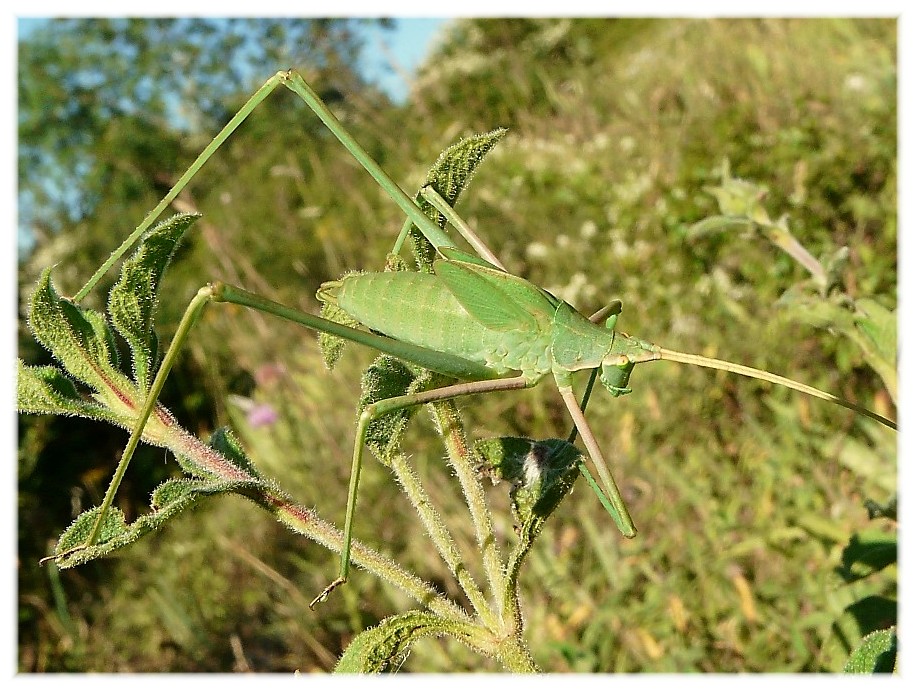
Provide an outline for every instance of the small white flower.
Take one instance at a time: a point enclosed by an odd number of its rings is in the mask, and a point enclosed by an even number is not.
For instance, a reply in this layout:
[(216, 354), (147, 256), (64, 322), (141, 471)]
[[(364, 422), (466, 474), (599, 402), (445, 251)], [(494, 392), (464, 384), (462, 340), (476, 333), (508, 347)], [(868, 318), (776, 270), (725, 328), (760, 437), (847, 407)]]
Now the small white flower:
[(527, 257), (533, 259), (543, 259), (549, 256), (550, 250), (546, 244), (539, 242), (532, 242), (527, 246), (526, 251)]
[(856, 73), (846, 76), (844, 87), (850, 91), (860, 92), (866, 90), (868, 86), (867, 79), (863, 75)]
[(580, 237), (586, 240), (591, 239), (596, 236), (597, 232), (597, 227), (595, 222), (591, 220), (586, 220), (582, 225), (580, 231)]

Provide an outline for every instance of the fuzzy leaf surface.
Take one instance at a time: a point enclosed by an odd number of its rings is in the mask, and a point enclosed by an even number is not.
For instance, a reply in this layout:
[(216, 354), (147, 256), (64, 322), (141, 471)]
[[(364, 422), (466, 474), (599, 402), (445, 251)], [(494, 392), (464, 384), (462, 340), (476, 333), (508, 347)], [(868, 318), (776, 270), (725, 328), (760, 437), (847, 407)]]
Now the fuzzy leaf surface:
[(43, 271), (32, 297), (29, 314), (29, 327), (35, 337), (62, 365), (71, 376), (100, 392), (110, 389), (112, 379), (125, 378), (117, 369), (118, 361), (113, 334), (101, 314), (92, 310), (81, 308), (70, 300), (59, 295), (50, 280), (51, 268)]
[[(471, 136), (461, 140), (444, 150), (429, 170), (426, 177), (426, 184), (433, 188), (453, 207), (462, 191), (467, 187), (473, 175), (484, 158), (507, 133), (507, 129), (499, 128), (490, 132)], [(421, 270), (430, 271), (435, 254), (433, 247), (414, 225), (411, 232), (417, 264)], [(428, 202), (420, 196), (417, 201), (421, 210), (443, 229), (447, 220)]]
[(422, 611), (411, 611), (383, 619), (377, 626), (362, 632), (353, 639), (339, 660), (334, 673), (350, 673), (373, 674), (380, 673), (389, 668), (399, 666), (408, 655), (410, 646), (418, 639), (432, 635), (438, 636), (457, 632), (453, 623), (431, 613)]
[(895, 626), (882, 630), (876, 631), (866, 636), (851, 654), (844, 669), (845, 673), (871, 674), (876, 673), (893, 673), (897, 668), (898, 641)]
[[(107, 514), (97, 543), (89, 547), (74, 551), (57, 559), (57, 565), (61, 568), (73, 567), (107, 555), (130, 544), (151, 531), (155, 530), (196, 502), (201, 497), (233, 493), (249, 498), (275, 488), (259, 478), (256, 473), (248, 471), (244, 479), (234, 480), (213, 476), (204, 477), (200, 476), (168, 479), (154, 490), (151, 497), (151, 511), (128, 524), (122, 512), (116, 508), (111, 508)], [(83, 545), (91, 532), (98, 515), (99, 507), (94, 507), (79, 515), (76, 519), (59, 538), (55, 553), (61, 554)], [(235, 467), (253, 469), (250, 461), (241, 450), (237, 439), (225, 430), (221, 430), (214, 435), (209, 447), (225, 456)], [(179, 462), (184, 466), (188, 461), (179, 456)]]
[(484, 463), (481, 471), (496, 478), (511, 482), (513, 486), (511, 494), (513, 512), (518, 524), (524, 528), (531, 524), (537, 530), (570, 491), (579, 473), (578, 466), (583, 454), (573, 445), (562, 439), (549, 439), (541, 441), (515, 437), (498, 437), (478, 440), (474, 447)]
[[(381, 354), (365, 371), (362, 378), (362, 393), (359, 404), (359, 412), (367, 406), (381, 400), (411, 394), (424, 389), (433, 377), (432, 373), (418, 367), (412, 367), (393, 357)], [(380, 416), (371, 422), (366, 432), (366, 444), (381, 462), (387, 463), (398, 448), (400, 439), (416, 408), (409, 407)]]
[(107, 408), (81, 396), (72, 382), (64, 373), (54, 366), (28, 366), (18, 359), (17, 386), (17, 409), (21, 412), (36, 414), (48, 414), (83, 417), (117, 424), (121, 423)]
[(113, 326), (127, 342), (131, 352), (134, 378), (140, 389), (144, 391), (149, 389), (154, 371), (157, 344), (154, 339), (153, 324), (157, 301), (157, 292), (160, 280), (178, 245), (185, 232), (200, 216), (196, 214), (179, 214), (158, 224), (147, 233), (133, 255), (124, 261), (119, 277), (109, 294), (108, 311)]

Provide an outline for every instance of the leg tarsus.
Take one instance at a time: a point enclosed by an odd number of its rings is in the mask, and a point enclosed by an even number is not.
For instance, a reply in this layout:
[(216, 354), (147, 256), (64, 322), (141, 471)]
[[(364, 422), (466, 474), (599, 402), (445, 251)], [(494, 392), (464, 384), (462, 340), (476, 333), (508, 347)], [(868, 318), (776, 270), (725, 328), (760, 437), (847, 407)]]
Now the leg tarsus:
[(309, 609), (314, 610), (315, 606), (326, 601), (330, 594), (337, 588), (347, 582), (347, 579), (340, 577), (332, 582), (316, 597), (309, 603)]

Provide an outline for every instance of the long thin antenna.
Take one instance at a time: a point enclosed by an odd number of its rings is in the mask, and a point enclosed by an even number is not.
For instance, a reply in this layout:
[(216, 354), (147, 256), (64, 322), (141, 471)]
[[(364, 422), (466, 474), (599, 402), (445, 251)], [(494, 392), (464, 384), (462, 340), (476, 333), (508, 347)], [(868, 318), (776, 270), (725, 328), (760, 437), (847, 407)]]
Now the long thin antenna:
[(784, 386), (792, 389), (842, 406), (876, 421), (892, 429), (897, 430), (896, 423), (866, 408), (829, 393), (775, 374), (734, 363), (666, 349), (661, 347), (658, 351), (661, 359), (730, 372)]

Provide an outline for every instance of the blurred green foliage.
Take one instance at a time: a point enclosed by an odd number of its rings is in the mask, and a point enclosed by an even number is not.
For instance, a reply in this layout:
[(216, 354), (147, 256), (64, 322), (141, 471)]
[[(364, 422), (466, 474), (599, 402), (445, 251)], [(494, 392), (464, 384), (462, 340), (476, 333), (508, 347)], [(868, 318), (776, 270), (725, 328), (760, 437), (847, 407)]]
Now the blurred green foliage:
[[(766, 368), (893, 414), (893, 399), (852, 340), (790, 320), (779, 298), (807, 275), (804, 268), (766, 241), (734, 231), (691, 239), (692, 224), (722, 211), (712, 190), (729, 175), (764, 186), (770, 218), (788, 214), (792, 234), (820, 261), (848, 247), (840, 276), (844, 293), (894, 311), (897, 302), (896, 21), (888, 19), (631, 20), (544, 19), (456, 20), (420, 72), (406, 105), (395, 108), (352, 70), (359, 43), (348, 22), (249, 21), (232, 29), (168, 21), (60, 21), (20, 43), (20, 205), (36, 246), (19, 264), (23, 305), (42, 267), (57, 263), (57, 287), (73, 292), (143, 217), (260, 81), (289, 64), (300, 68), (369, 152), (410, 192), (441, 149), (460, 137), (506, 125), (511, 131), (487, 159), (457, 208), (508, 267), (589, 312), (621, 296), (620, 329), (669, 347)], [(540, 666), (551, 671), (841, 671), (858, 640), (893, 623), (897, 569), (891, 557), (849, 578), (856, 543), (883, 551), (895, 541), (894, 521), (868, 518), (865, 499), (885, 505), (897, 489), (895, 435), (832, 406), (736, 377), (664, 363), (637, 368), (625, 399), (595, 395), (588, 413), (641, 532), (623, 542), (590, 492), (579, 490), (547, 522), (521, 579), (529, 644)], [(328, 553), (272, 525), (239, 500), (213, 502), (113, 559), (62, 573), (35, 564), (74, 514), (98, 501), (127, 435), (89, 422), (34, 417), (19, 422), (19, 671), (285, 671), (330, 669), (353, 633), (405, 608), (403, 598), (360, 574), (316, 613), (306, 607), (336, 567)], [(174, 205), (205, 214), (165, 280), (158, 324), (165, 341), (197, 287), (218, 277), (313, 312), (316, 285), (349, 269), (380, 269), (403, 219), (304, 107), (279, 91), (261, 106)], [(228, 307), (208, 310), (164, 398), (186, 426), (204, 435), (227, 421), (237, 429), (256, 462), (302, 503), (341, 520), (360, 371), (374, 355), (350, 347), (333, 373), (326, 373), (313, 335), (267, 317)], [(427, 546), (388, 472), (373, 463), (364, 469), (356, 534), (457, 594), (444, 568), (429, 562)], [(561, 438), (570, 424), (555, 393), (546, 386), (463, 403), (476, 438), (505, 435)], [(459, 495), (425, 415), (418, 414), (403, 443), (445, 515), (460, 515)], [(161, 453), (150, 451), (134, 460), (118, 505), (130, 517), (148, 504), (148, 491), (172, 470)], [(461, 647), (428, 639), (416, 645), (403, 670), (495, 670)], [(513, 539), (508, 490), (503, 483), (491, 491), (505, 540)], [(32, 363), (47, 357), (24, 335), (19, 354)], [(266, 425), (251, 412), (268, 405), (278, 418)], [(94, 292), (98, 307), (110, 284)]]

